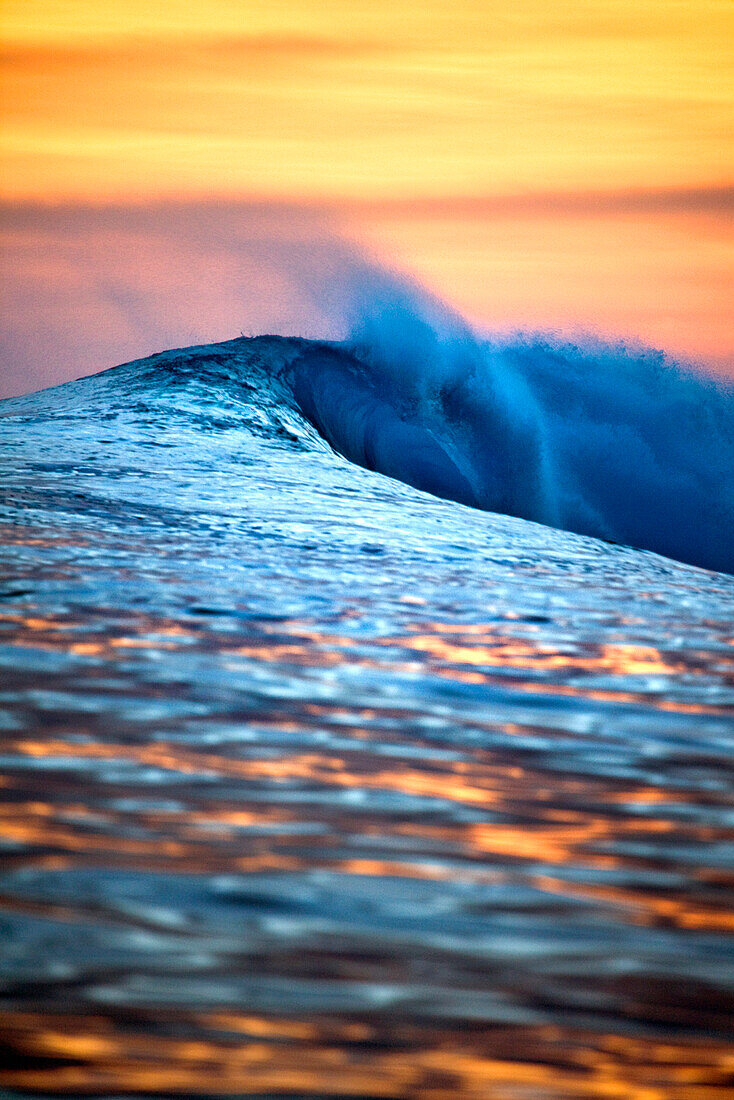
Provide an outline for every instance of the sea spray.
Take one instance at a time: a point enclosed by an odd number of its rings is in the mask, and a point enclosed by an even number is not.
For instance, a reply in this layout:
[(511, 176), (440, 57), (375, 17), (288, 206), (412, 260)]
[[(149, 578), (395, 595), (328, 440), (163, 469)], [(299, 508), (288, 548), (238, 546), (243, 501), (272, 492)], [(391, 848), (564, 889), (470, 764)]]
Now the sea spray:
[[(588, 337), (576, 342), (524, 333), (505, 339), (481, 339), (458, 314), (421, 287), (346, 250), (340, 254), (337, 285), (328, 289), (330, 306), (350, 329), (340, 360), (330, 353), (327, 366), (309, 351), (310, 395), (305, 413), (338, 450), (353, 461), (457, 501), (606, 539), (648, 548), (714, 569), (734, 571), (734, 391), (730, 385), (674, 361), (660, 351)], [(314, 385), (323, 392), (320, 408), (332, 410), (326, 419), (318, 413)]]

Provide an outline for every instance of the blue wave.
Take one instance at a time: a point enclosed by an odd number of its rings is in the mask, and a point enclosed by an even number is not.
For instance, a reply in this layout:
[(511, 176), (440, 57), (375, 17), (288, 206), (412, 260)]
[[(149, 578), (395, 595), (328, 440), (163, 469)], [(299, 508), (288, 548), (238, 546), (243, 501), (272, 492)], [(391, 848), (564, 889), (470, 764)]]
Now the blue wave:
[[(531, 336), (482, 341), (445, 305), (398, 278), (363, 265), (346, 293), (351, 309), (351, 335), (343, 342), (278, 337), (244, 338), (217, 345), (161, 354), (93, 377), (102, 381), (106, 400), (146, 396), (160, 407), (162, 393), (195, 384), (209, 416), (223, 416), (228, 399), (245, 400), (227, 414), (253, 430), (276, 410), (304, 418), (334, 450), (353, 463), (462, 504), (656, 552), (714, 570), (734, 572), (734, 391), (731, 386), (673, 361), (661, 352), (591, 339), (577, 343)], [(248, 419), (243, 406), (258, 413)]]
[(687, 371), (658, 353), (597, 344), (585, 346), (528, 339), (500, 344), (473, 344), (464, 340), (440, 344), (428, 358), (418, 350), (413, 358), (385, 359), (368, 344), (346, 347), (312, 344), (294, 361), (293, 392), (299, 409), (336, 451), (351, 461), (440, 496), (489, 511), (500, 512), (612, 541), (649, 549), (715, 570), (734, 571), (734, 399), (730, 389)]
[(578, 343), (528, 336), (481, 342), (450, 309), (405, 283), (385, 277), (363, 294), (363, 310), (345, 344), (305, 344), (295, 359), (289, 381), (298, 408), (335, 450), (351, 461), (440, 496), (489, 511), (500, 512), (606, 540), (649, 549), (680, 560), (721, 571), (734, 571), (734, 391), (731, 386), (671, 360), (662, 352), (591, 339)]

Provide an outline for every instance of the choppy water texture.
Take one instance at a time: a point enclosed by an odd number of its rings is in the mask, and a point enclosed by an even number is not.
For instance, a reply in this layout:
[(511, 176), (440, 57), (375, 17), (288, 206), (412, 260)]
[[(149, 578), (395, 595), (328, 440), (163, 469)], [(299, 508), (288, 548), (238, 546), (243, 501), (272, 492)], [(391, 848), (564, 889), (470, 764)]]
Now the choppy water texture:
[[(173, 353), (1, 406), (3, 574), (0, 596), (2, 771), (3, 1096), (380, 1098), (698, 1100), (732, 1095), (733, 942), (734, 579), (665, 558), (442, 499), (348, 462), (333, 451), (313, 425), (349, 457), (461, 501), (493, 484), (472, 423), (462, 451), (456, 432), (427, 430), (417, 402), (382, 406), (386, 385), (370, 386), (342, 351), (293, 341), (260, 340)], [(538, 478), (506, 462), (503, 475), (544, 508), (560, 468), (525, 421), (505, 431), (505, 442), (526, 441)], [(456, 425), (456, 385), (442, 388), (445, 423)], [(716, 555), (731, 552), (724, 525), (711, 520)], [(710, 518), (709, 498), (688, 531), (689, 547)], [(578, 459), (594, 483), (588, 448)]]

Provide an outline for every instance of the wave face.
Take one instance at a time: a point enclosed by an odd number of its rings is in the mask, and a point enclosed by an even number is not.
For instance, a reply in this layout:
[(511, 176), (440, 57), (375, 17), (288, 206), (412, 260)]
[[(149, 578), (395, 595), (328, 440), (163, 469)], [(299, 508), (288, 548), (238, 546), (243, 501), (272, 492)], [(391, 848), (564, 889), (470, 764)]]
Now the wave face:
[(336, 449), (352, 461), (455, 501), (650, 550), (716, 570), (734, 571), (734, 388), (673, 362), (660, 352), (588, 340), (579, 344), (531, 337), (481, 342), (449, 308), (408, 284), (384, 276), (352, 296), (362, 314), (353, 320), (351, 337), (342, 351), (312, 348), (304, 355), (294, 386), (301, 410)]
[[(252, 408), (288, 410), (308, 422), (333, 449), (353, 463), (449, 500), (644, 549), (714, 570), (734, 572), (734, 394), (731, 388), (675, 364), (661, 353), (596, 343), (582, 345), (535, 339), (481, 343), (467, 332), (441, 334), (412, 315), (382, 318), (343, 343), (264, 338), (237, 340), (189, 355), (154, 357), (132, 380), (160, 390), (188, 381), (210, 389), (209, 400), (246, 390)], [(405, 327), (393, 342), (396, 323)]]
[(682, 369), (661, 354), (599, 344), (583, 346), (534, 340), (487, 344), (465, 339), (434, 342), (430, 348), (405, 346), (400, 355), (385, 356), (380, 345), (361, 342), (342, 348), (312, 346), (300, 356), (294, 376), (294, 393), (299, 409), (337, 451), (354, 462), (458, 502), (657, 552), (716, 570), (734, 571), (734, 401), (731, 389)]

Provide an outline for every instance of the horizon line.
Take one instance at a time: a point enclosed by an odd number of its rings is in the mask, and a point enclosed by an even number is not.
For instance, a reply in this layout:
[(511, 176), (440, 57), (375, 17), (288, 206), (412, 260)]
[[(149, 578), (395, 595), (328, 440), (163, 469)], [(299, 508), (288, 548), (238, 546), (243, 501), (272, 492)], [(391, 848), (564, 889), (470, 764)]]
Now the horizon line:
[(579, 214), (652, 212), (734, 214), (734, 182), (671, 187), (629, 188), (613, 190), (562, 190), (503, 192), (498, 194), (361, 196), (337, 195), (266, 195), (259, 193), (214, 192), (103, 196), (61, 196), (54, 198), (34, 196), (0, 196), (0, 212), (89, 211), (224, 206), (294, 210), (318, 213), (349, 211), (372, 213), (407, 213), (439, 216), (466, 215), (536, 214), (553, 212)]

